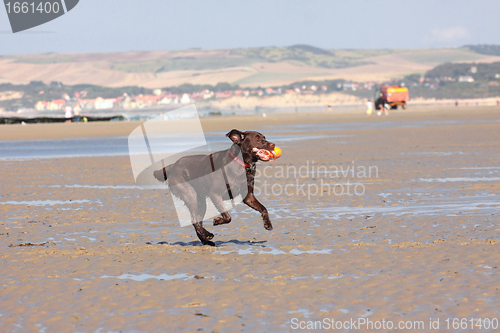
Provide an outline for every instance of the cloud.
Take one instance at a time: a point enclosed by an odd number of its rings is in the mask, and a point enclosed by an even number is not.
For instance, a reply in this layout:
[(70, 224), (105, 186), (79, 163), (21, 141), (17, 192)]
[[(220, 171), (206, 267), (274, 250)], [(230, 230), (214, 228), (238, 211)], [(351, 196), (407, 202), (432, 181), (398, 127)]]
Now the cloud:
[(425, 42), (434, 43), (432, 42), (449, 43), (457, 42), (459, 41), (471, 37), (469, 30), (461, 26), (454, 27), (446, 28), (442, 29), (436, 28), (431, 31), (430, 37), (425, 38)]

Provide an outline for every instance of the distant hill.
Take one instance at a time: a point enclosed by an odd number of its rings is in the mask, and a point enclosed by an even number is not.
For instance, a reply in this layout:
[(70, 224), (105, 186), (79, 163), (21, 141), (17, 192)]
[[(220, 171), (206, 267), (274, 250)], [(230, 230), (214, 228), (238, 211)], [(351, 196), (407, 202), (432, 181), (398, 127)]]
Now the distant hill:
[(484, 44), (480, 45), (469, 45), (463, 46), (479, 54), (491, 55), (496, 56), (500, 56), (500, 45), (491, 45)]
[(220, 69), (243, 66), (251, 66), (257, 63), (274, 63), (285, 62), (299, 66), (303, 66), (325, 68), (347, 68), (371, 63), (362, 60), (367, 57), (391, 53), (387, 50), (351, 50), (330, 51), (307, 45), (296, 45), (288, 47), (269, 47), (255, 48), (233, 49), (226, 53), (215, 56), (204, 56), (201, 54), (184, 56), (180, 54), (175, 57), (141, 61), (121, 61), (113, 63), (112, 69), (123, 71), (130, 73), (141, 73), (150, 72), (159, 73), (173, 71), (181, 71), (196, 70), (196, 71)]
[(440, 65), (429, 71), (422, 77), (418, 75), (407, 76), (403, 81), (409, 88), (411, 97), (437, 98), (438, 99), (446, 98), (448, 99), (500, 97), (500, 62), (494, 63), (448, 63)]
[(124, 87), (131, 86), (144, 87), (149, 89), (178, 86), (185, 84), (214, 86), (218, 83), (225, 82), (243, 87), (265, 87), (286, 85), (299, 81), (319, 81), (343, 79), (354, 81), (383, 81), (396, 78), (400, 78), (413, 73), (425, 73), (438, 65), (450, 62), (471, 62), (486, 63), (500, 61), (500, 56), (485, 53), (492, 52), (493, 48), (474, 48), (470, 46), (459, 48), (396, 50), (326, 50), (313, 46), (300, 44), (287, 47), (267, 47), (209, 50), (193, 49), (177, 51), (158, 51), (91, 54), (52, 54), (0, 56), (0, 83), (27, 84), (32, 81), (42, 81), (47, 84), (51, 82), (61, 82), (66, 85), (90, 84), (105, 87)]

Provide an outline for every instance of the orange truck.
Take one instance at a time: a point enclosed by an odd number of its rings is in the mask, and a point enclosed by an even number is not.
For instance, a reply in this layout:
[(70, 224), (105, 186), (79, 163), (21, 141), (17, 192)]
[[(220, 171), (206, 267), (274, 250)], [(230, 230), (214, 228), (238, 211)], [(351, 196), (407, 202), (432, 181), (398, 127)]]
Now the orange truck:
[(395, 86), (381, 86), (380, 88), (379, 97), (375, 101), (375, 107), (377, 110), (381, 109), (382, 104), (385, 108), (396, 109), (400, 104), (404, 110), (406, 107), (406, 103), (409, 99), (409, 93), (407, 87)]

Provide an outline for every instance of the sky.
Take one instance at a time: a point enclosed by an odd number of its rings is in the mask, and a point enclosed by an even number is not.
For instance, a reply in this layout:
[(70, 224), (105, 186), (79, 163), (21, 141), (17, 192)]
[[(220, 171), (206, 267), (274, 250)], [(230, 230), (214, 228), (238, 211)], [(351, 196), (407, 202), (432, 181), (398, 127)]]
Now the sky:
[(327, 49), (397, 49), (453, 47), (469, 44), (500, 44), (500, 1), (494, 0), (438, 0), (345, 0), (341, 1), (309, 0), (256, 0), (238, 1), (216, 0), (80, 0), (77, 6), (66, 14), (52, 21), (24, 32), (12, 33), (5, 8), (0, 8), (0, 55), (40, 53), (88, 53), (165, 50), (179, 50), (193, 48), (214, 49), (271, 46), (289, 46), (297, 44), (306, 44)]

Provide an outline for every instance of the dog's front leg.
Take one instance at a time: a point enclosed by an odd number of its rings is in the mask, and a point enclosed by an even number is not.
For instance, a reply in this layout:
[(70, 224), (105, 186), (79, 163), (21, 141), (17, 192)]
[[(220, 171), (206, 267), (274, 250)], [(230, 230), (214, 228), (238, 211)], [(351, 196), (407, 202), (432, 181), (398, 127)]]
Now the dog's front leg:
[(272, 230), (273, 228), (271, 221), (270, 221), (268, 212), (266, 208), (255, 198), (254, 194), (250, 192), (247, 195), (243, 201), (246, 204), (250, 207), (260, 212), (262, 216), (264, 223), (264, 228), (267, 230)]

